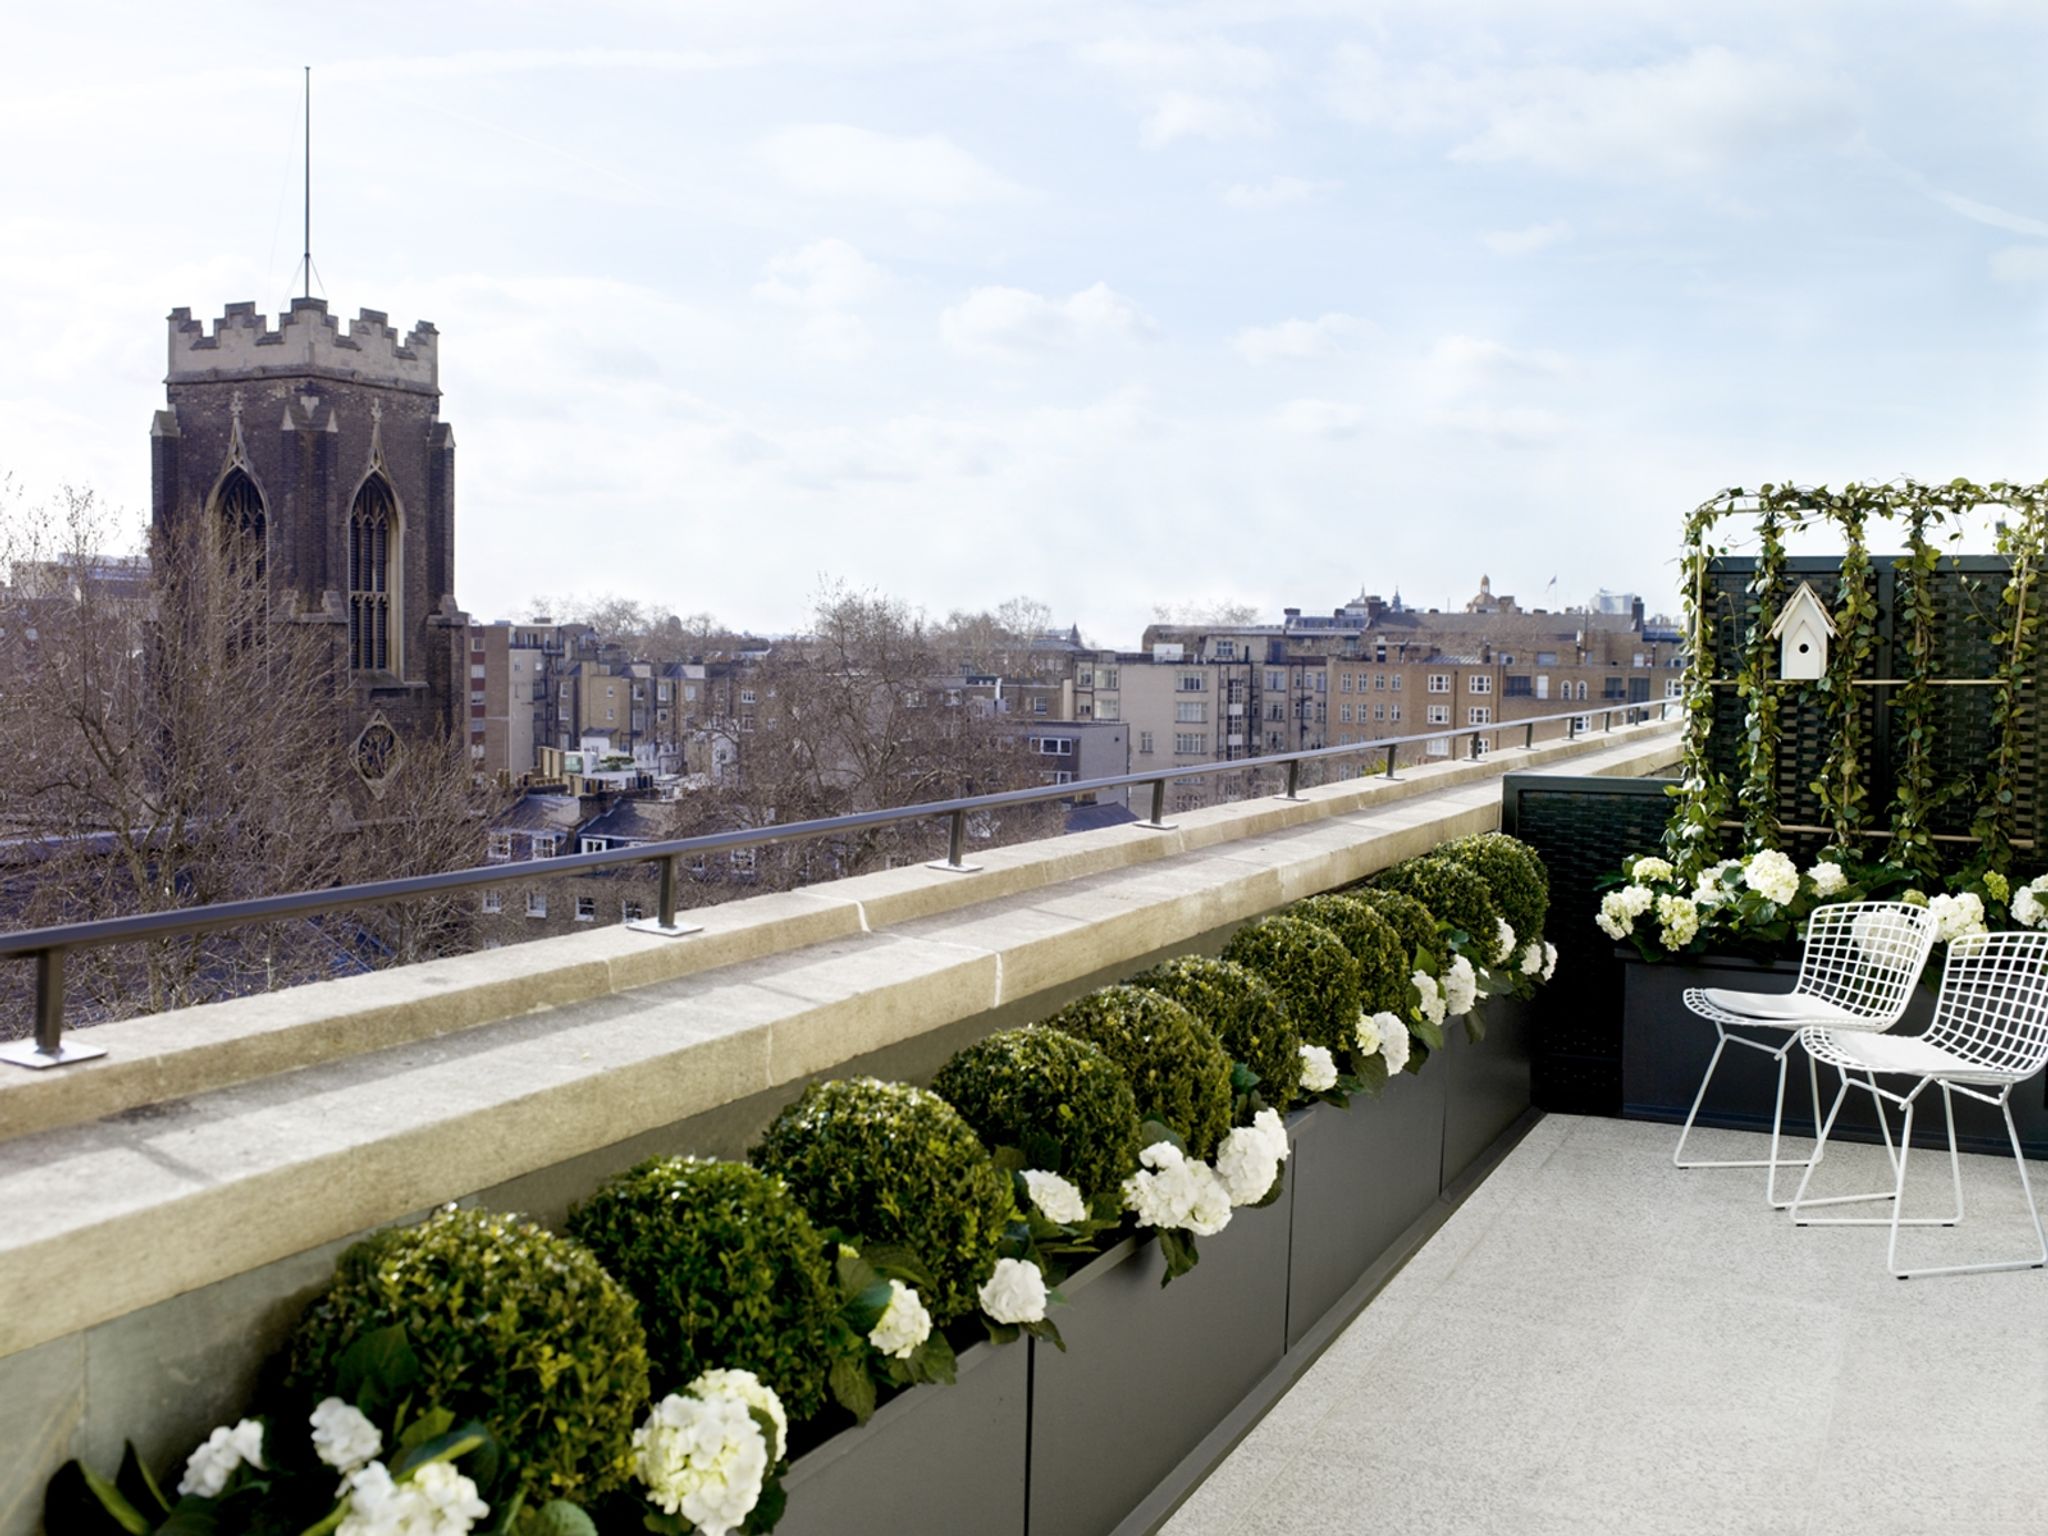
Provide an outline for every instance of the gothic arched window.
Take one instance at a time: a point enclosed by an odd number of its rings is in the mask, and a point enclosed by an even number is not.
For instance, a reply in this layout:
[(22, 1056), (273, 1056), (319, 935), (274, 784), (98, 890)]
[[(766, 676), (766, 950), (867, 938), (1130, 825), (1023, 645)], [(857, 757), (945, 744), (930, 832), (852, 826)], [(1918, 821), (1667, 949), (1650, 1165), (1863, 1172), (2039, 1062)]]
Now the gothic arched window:
[(401, 543), (399, 511), (390, 486), (380, 475), (374, 474), (358, 490), (349, 515), (349, 663), (352, 671), (396, 671), (397, 649), (393, 642), (392, 604), (397, 585), (397, 565)]
[(254, 586), (260, 586), (264, 578), (267, 523), (262, 496), (249, 476), (239, 467), (230, 472), (221, 485), (214, 501), (229, 571), (245, 578)]

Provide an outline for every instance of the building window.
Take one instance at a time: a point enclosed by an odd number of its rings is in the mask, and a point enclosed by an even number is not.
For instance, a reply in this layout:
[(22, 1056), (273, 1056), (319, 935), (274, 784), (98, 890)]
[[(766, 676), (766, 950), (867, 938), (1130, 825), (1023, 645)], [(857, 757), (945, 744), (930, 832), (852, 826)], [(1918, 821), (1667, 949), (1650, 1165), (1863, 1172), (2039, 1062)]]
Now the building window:
[(579, 853), (585, 853), (604, 852), (611, 846), (606, 838), (586, 836), (579, 839)]
[(1449, 705), (1433, 704), (1427, 707), (1427, 723), (1431, 725), (1441, 725), (1449, 723)]
[(473, 680), (485, 680), (487, 673), (486, 665), (481, 664), (473, 664), (471, 670), (471, 676)]
[(1488, 725), (1492, 723), (1492, 712), (1490, 706), (1469, 706), (1468, 711), (1467, 725)]
[(1536, 663), (1539, 667), (1544, 666), (1556, 666), (1558, 662), (1558, 653), (1551, 651), (1539, 651), (1536, 655)]
[(624, 900), (621, 905), (621, 921), (626, 922), (636, 922), (644, 919), (644, 909), (642, 903), (636, 900)]
[(1390, 687), (1392, 691), (1401, 691), (1403, 686), (1403, 678), (1401, 674), (1396, 673), (1391, 676)]
[(575, 901), (575, 920), (579, 922), (594, 922), (596, 917), (596, 907), (595, 898), (590, 896), (576, 896)]
[(1467, 680), (1467, 690), (1469, 694), (1478, 695), (1486, 695), (1492, 693), (1492, 678), (1490, 674), (1484, 673), (1476, 673), (1469, 676)]
[(1450, 752), (1450, 742), (1446, 739), (1440, 737), (1429, 740), (1425, 744), (1425, 753), (1431, 757), (1447, 757)]
[(756, 851), (752, 849), (734, 849), (730, 856), (730, 865), (735, 873), (752, 874), (756, 867)]
[(1603, 699), (1614, 700), (1619, 700), (1625, 697), (1624, 679), (1618, 675), (1608, 677), (1603, 680)]
[(525, 896), (525, 913), (528, 918), (545, 918), (548, 914), (548, 898), (545, 890), (529, 890)]
[(1176, 723), (1189, 724), (1206, 724), (1206, 700), (1177, 701), (1176, 708)]
[(1392, 721), (1396, 722), (1400, 721), (1402, 717), (1400, 704), (1397, 703), (1390, 706), (1390, 712), (1389, 717)]
[(1204, 753), (1207, 748), (1207, 733), (1177, 733), (1175, 737), (1175, 753), (1182, 755), (1196, 755)]
[(1139, 731), (1137, 751), (1142, 755), (1151, 755), (1154, 751), (1154, 740), (1152, 731)]
[(1074, 774), (1068, 770), (1054, 770), (1041, 775), (1041, 781), (1055, 785), (1062, 785), (1074, 782)]
[(1200, 671), (1183, 671), (1178, 678), (1178, 690), (1184, 692), (1206, 692), (1206, 680)]
[(1427, 689), (1431, 693), (1449, 693), (1451, 690), (1452, 674), (1440, 673), (1430, 673), (1428, 677)]
[(1666, 699), (1676, 699), (1682, 697), (1683, 691), (1683, 681), (1676, 679), (1667, 680), (1665, 694)]
[(1386, 718), (1386, 707), (1384, 703), (1375, 703), (1373, 707), (1373, 718), (1377, 721), (1384, 721)]
[(1573, 717), (1569, 723), (1570, 730), (1575, 733), (1582, 734), (1590, 730), (1590, 715), (1579, 715)]
[(1507, 675), (1504, 684), (1504, 695), (1509, 698), (1525, 698), (1533, 696), (1532, 678), (1528, 675)]
[(1348, 672), (1340, 673), (1339, 689), (1343, 692), (1353, 692), (1353, 682), (1354, 674)]
[(1347, 702), (1340, 705), (1339, 712), (1339, 723), (1348, 724), (1353, 723), (1353, 705)]
[(740, 704), (745, 705), (751, 705), (756, 703), (756, 694), (754, 689), (742, 689), (740, 693)]
[(1043, 696), (1035, 696), (1032, 701), (1032, 715), (1041, 717), (1048, 715), (1048, 700)]
[(552, 858), (559, 852), (561, 839), (557, 833), (535, 834), (531, 840), (531, 851), (534, 858)]
[(493, 888), (484, 890), (481, 894), (481, 912), (488, 914), (497, 914), (502, 912), (502, 894), (500, 890)]
[(1235, 659), (1236, 650), (1235, 643), (1229, 640), (1218, 640), (1215, 646), (1215, 655), (1220, 660), (1228, 661)]
[(400, 541), (400, 521), (396, 501), (388, 482), (379, 474), (372, 474), (357, 492), (350, 512), (348, 533), (349, 605), (349, 649), (351, 670), (389, 672), (399, 670), (391, 610)]
[(1275, 670), (1268, 670), (1265, 675), (1265, 685), (1268, 690), (1276, 691), (1284, 689), (1286, 685), (1285, 673)]

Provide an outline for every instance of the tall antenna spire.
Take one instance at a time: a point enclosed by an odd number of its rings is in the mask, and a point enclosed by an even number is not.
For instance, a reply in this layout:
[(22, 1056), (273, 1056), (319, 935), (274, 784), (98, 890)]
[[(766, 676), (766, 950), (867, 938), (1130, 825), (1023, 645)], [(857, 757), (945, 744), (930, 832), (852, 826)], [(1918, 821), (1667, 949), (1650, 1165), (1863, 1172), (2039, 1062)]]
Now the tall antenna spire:
[(310, 246), (310, 66), (305, 66), (304, 195), (304, 238), (305, 298), (311, 299), (311, 282), (313, 273)]

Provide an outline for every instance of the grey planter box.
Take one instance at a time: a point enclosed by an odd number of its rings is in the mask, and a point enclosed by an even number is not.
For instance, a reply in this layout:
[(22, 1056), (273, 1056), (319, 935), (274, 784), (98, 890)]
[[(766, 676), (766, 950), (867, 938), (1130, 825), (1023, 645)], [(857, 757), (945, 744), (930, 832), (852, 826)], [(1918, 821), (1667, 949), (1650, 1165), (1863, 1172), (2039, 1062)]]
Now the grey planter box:
[(1024, 1536), (1030, 1367), (1026, 1342), (999, 1346), (983, 1343), (961, 1353), (956, 1385), (915, 1387), (886, 1403), (865, 1426), (846, 1431), (795, 1460), (785, 1480), (788, 1502), (777, 1536), (903, 1536), (909, 1532), (985, 1532), (992, 1536)]
[[(1682, 994), (1690, 987), (1720, 987), (1769, 992), (1790, 992), (1799, 971), (1795, 961), (1771, 965), (1734, 957), (1702, 956), (1681, 964), (1645, 962), (1631, 950), (1624, 952), (1623, 1117), (1682, 1123), (1714, 1049), (1714, 1027), (1685, 1008)], [(1776, 1089), (1776, 1064), (1760, 1052), (1730, 1046), (1696, 1123), (1723, 1128), (1768, 1132)], [(2042, 1078), (2016, 1086), (2012, 1099), (2013, 1117), (2029, 1157), (2048, 1158), (2048, 1113)], [(2011, 1155), (2002, 1123), (1994, 1110), (1959, 1096), (1955, 1099), (1958, 1141), (1966, 1150)], [(1806, 1060), (1795, 1048), (1788, 1067), (1785, 1124), (1789, 1133), (1813, 1135)], [(1878, 1135), (1870, 1095), (1852, 1090), (1844, 1103), (1834, 1135), (1874, 1142)], [(1908, 1035), (1925, 1030), (1932, 1017), (1938, 981), (1938, 956), (1897, 1030)], [(1946, 1147), (1938, 1094), (1929, 1094), (1916, 1118), (1915, 1146)], [(1832, 1072), (1822, 1071), (1821, 1110), (1826, 1111), (1837, 1085)]]
[(1510, 996), (1497, 996), (1479, 1003), (1486, 1037), (1475, 1045), (1460, 1020), (1447, 1021), (1446, 1050), (1426, 1063), (1421, 1076), (1442, 1073), (1445, 1104), (1441, 1188), (1449, 1189), (1502, 1134), (1529, 1109), (1532, 1100), (1530, 1031), (1532, 1005)]
[[(1194, 1271), (1161, 1290), (1164, 1262), (1153, 1240), (1126, 1240), (1070, 1277), (1062, 1289), (1071, 1304), (1054, 1315), (1068, 1348), (1065, 1353), (1031, 1339), (1030, 1531), (1036, 1536), (1106, 1536), (1279, 1364), (1286, 1343), (1288, 1250), (1292, 1195), (1262, 1210), (1240, 1209), (1224, 1232), (1199, 1240), (1200, 1262)], [(980, 1532), (981, 1522), (924, 1526), (911, 1521), (899, 1530)]]
[(1378, 1100), (1357, 1097), (1346, 1111), (1318, 1104), (1296, 1117), (1288, 1174), (1293, 1202), (1291, 1247), (1288, 1262), (1288, 1348), (1293, 1349), (1324, 1315), (1439, 1197), (1446, 1116), (1446, 1071), (1434, 1059), (1417, 1075), (1402, 1074), (1389, 1083)]

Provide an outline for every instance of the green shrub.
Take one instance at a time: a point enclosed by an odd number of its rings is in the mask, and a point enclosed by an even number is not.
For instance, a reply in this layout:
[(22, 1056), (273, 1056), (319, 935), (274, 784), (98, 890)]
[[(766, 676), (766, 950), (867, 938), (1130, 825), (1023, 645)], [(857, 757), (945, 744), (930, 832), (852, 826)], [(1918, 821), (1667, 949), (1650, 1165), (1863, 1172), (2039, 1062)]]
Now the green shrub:
[(1256, 1073), (1264, 1088), (1263, 1099), (1282, 1108), (1296, 1096), (1301, 1072), (1299, 1031), (1276, 991), (1253, 971), (1233, 961), (1190, 956), (1174, 959), (1132, 978), (1131, 985), (1160, 993), (1183, 1006), (1214, 1032), (1227, 1055)]
[(1361, 1010), (1366, 1013), (1405, 1011), (1412, 968), (1408, 951), (1396, 929), (1372, 907), (1346, 894), (1324, 894), (1302, 900), (1283, 910), (1282, 916), (1295, 917), (1326, 927), (1344, 945), (1358, 967)]
[(778, 1394), (792, 1420), (811, 1417), (824, 1405), (829, 1331), (840, 1300), (821, 1237), (779, 1180), (743, 1163), (668, 1157), (650, 1160), (612, 1179), (572, 1213), (567, 1227), (638, 1300), (648, 1339), (652, 1398), (681, 1390), (702, 1371), (715, 1368), (750, 1369)]
[(1260, 919), (1241, 928), (1224, 948), (1224, 957), (1248, 967), (1273, 987), (1294, 1021), (1303, 1041), (1340, 1053), (1350, 1048), (1361, 1005), (1358, 969), (1348, 950), (1327, 928), (1293, 917), (1277, 915)]
[(1433, 975), (1441, 974), (1447, 962), (1443, 939), (1435, 917), (1425, 905), (1411, 896), (1395, 890), (1367, 886), (1350, 889), (1341, 894), (1372, 908), (1396, 930), (1411, 965), (1419, 956), (1423, 968)]
[(1065, 1175), (1089, 1198), (1114, 1191), (1137, 1164), (1140, 1119), (1132, 1089), (1123, 1069), (1098, 1047), (1055, 1028), (1040, 1026), (998, 1032), (959, 1052), (940, 1069), (931, 1087), (955, 1108), (988, 1148), (1015, 1147), (1024, 1153), (1030, 1166)]
[(1542, 938), (1549, 904), (1549, 882), (1547, 872), (1534, 850), (1516, 838), (1496, 832), (1480, 834), (1443, 844), (1440, 853), (1468, 866), (1485, 879), (1504, 919), (1514, 928), (1519, 946)]
[(816, 1224), (843, 1232), (852, 1241), (900, 1246), (913, 1252), (935, 1279), (934, 1293), (922, 1299), (939, 1326), (975, 1310), (978, 1289), (992, 1273), (1005, 1228), (1015, 1216), (1010, 1176), (997, 1168), (967, 1122), (938, 1094), (901, 1084), (855, 1079), (814, 1083), (775, 1119), (748, 1156), (753, 1165), (779, 1176)]
[(1190, 1156), (1207, 1159), (1229, 1128), (1233, 1099), (1229, 1059), (1212, 1031), (1183, 1006), (1156, 992), (1129, 986), (1111, 986), (1079, 998), (1043, 1022), (1097, 1046), (1122, 1068), (1133, 1090), (1139, 1115), (1165, 1123), (1184, 1138)]
[(290, 1344), (290, 1371), (295, 1387), (316, 1397), (331, 1390), (335, 1364), (352, 1341), (369, 1330), (401, 1324), (423, 1372), (416, 1398), (487, 1424), (520, 1464), (520, 1485), (536, 1506), (551, 1497), (588, 1498), (622, 1485), (631, 1476), (631, 1436), (648, 1394), (648, 1354), (637, 1305), (584, 1245), (509, 1215), (450, 1207), (411, 1227), (389, 1229), (350, 1247), (339, 1259), (331, 1288), (309, 1308)]
[(1472, 942), (1469, 953), (1475, 964), (1492, 963), (1501, 913), (1484, 878), (1465, 864), (1434, 854), (1397, 863), (1376, 877), (1377, 885), (1410, 895), (1422, 903), (1443, 926), (1464, 932)]

